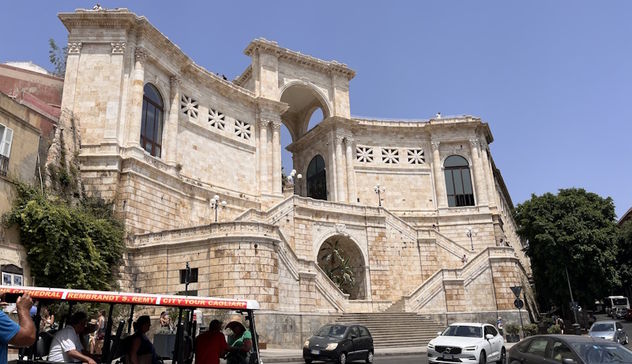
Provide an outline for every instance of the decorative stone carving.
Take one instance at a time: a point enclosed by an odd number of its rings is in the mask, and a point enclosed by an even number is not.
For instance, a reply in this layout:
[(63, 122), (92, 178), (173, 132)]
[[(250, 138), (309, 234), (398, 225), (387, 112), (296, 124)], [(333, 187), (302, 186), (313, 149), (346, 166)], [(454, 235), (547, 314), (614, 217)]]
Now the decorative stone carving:
[(126, 43), (124, 42), (111, 42), (111, 53), (114, 54), (124, 54), (126, 46)]
[(279, 131), (281, 127), (281, 122), (273, 121), (271, 121), (271, 126), (274, 132), (275, 131)]
[(440, 144), (441, 144), (440, 141), (431, 141), (431, 144), (433, 151), (439, 150)]
[(407, 159), (409, 164), (418, 165), (416, 164), (421, 164), (425, 163), (425, 157), (423, 149), (408, 149), (407, 152)]
[(171, 76), (169, 79), (170, 82), (170, 86), (172, 90), (177, 89), (181, 86), (181, 80), (179, 77), (175, 76)]
[(208, 119), (209, 124), (210, 122), (210, 126), (214, 127), (220, 130), (224, 130), (225, 128), (225, 115), (219, 111), (214, 109), (209, 108)]
[(246, 140), (250, 140), (251, 136), (252, 129), (250, 124), (248, 122), (237, 120), (235, 120), (234, 131), (236, 136), (237, 136)]
[(135, 60), (142, 63), (146, 61), (147, 57), (147, 52), (144, 48), (140, 47), (136, 47), (134, 52)]
[(349, 236), (349, 234), (347, 231), (346, 225), (343, 223), (338, 223), (340, 224), (335, 224), (335, 229), (336, 233), (337, 233), (344, 236)]
[(68, 45), (68, 54), (80, 54), (81, 49), (82, 47), (82, 43), (80, 42), (69, 42)]
[(182, 95), (181, 100), (181, 108), (182, 112), (192, 118), (197, 118), (198, 116), (198, 101), (186, 95)]
[(382, 162), (386, 164), (399, 164), (399, 150), (395, 148), (382, 148)]
[(479, 148), (479, 144), (480, 145), (479, 139), (475, 138), (470, 138), (469, 141), (472, 147), (475, 148)]
[(345, 138), (344, 136), (344, 141), (346, 145), (351, 146), (353, 145), (354, 139), (352, 137), (348, 136), (346, 136)]
[(267, 130), (268, 125), (272, 122), (270, 121), (271, 120), (261, 119), (258, 121), (260, 128), (266, 128)]
[(369, 163), (373, 162), (374, 159), (373, 148), (369, 147), (358, 146), (356, 149), (356, 157), (357, 161), (365, 163)]

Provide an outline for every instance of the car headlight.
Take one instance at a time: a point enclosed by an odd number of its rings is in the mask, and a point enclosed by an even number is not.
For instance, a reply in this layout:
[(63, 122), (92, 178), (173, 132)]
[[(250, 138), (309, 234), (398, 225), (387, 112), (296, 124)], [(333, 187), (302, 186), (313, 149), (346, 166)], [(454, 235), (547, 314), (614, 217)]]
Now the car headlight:
[(337, 348), (338, 344), (339, 343), (329, 343), (326, 348), (325, 350), (332, 351), (330, 350), (335, 350)]
[(310, 345), (309, 340), (306, 340), (304, 343), (304, 348), (309, 348), (309, 343)]
[(428, 343), (427, 347), (430, 349), (434, 349), (434, 345), (430, 343)]
[(476, 350), (476, 346), (467, 346), (469, 347), (465, 347), (464, 350), (467, 351), (472, 351)]

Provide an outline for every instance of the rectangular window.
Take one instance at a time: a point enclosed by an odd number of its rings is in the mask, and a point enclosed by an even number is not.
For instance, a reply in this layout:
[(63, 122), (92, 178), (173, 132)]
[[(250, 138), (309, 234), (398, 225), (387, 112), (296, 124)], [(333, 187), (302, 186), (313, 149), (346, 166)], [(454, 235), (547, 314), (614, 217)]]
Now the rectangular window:
[(1, 124), (0, 125), (0, 176), (6, 176), (8, 171), (10, 153), (11, 149), (13, 134), (13, 130)]
[[(190, 271), (189, 283), (193, 283), (198, 282), (198, 268), (191, 268)], [(181, 269), (180, 272), (180, 283), (185, 285), (186, 281), (186, 269)]]
[(23, 286), (23, 276), (19, 274), (15, 274), (4, 272), (2, 272), (2, 284), (8, 286)]

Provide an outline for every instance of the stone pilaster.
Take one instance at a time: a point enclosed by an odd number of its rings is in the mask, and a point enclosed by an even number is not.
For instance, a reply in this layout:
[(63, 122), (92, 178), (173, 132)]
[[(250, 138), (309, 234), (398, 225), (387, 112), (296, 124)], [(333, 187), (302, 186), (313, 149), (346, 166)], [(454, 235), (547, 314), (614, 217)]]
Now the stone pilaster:
[(163, 138), (165, 141), (163, 148), (164, 156), (167, 163), (171, 165), (175, 165), (177, 160), (177, 144), (178, 124), (181, 80), (175, 76), (171, 76), (170, 79), (170, 105), (168, 117), (165, 127), (166, 134)]
[(496, 199), (494, 178), (490, 161), (488, 155), (488, 150), (487, 143), (482, 143), (481, 150), (483, 169), (487, 186), (488, 200), (491, 206), (497, 206)]
[(354, 163), (353, 150), (353, 139), (350, 137), (345, 137), (346, 156), (347, 178), (347, 186), (348, 196), (347, 202), (352, 203), (356, 203), (357, 199), (355, 179)]
[(326, 166), (326, 175), (327, 181), (331, 184), (327, 186), (328, 193), (329, 195), (327, 199), (330, 201), (338, 201), (337, 196), (338, 196), (337, 185), (337, 179), (336, 166), (338, 161), (336, 159), (335, 134), (332, 132), (329, 136), (330, 141), (328, 150), (329, 156), (330, 161), (328, 166)]
[(132, 75), (131, 94), (131, 108), (128, 132), (128, 136), (126, 144), (128, 146), (140, 147), (140, 138), (141, 126), (142, 108), (144, 84), (144, 66), (147, 56), (146, 50), (141, 47), (136, 47), (134, 55), (135, 59), (134, 70)]
[(337, 197), (336, 202), (346, 202), (345, 184), (344, 178), (345, 174), (343, 170), (343, 165), (344, 155), (342, 150), (342, 146), (344, 137), (339, 135), (335, 136), (335, 149), (336, 169), (336, 173)]
[(66, 61), (66, 71), (64, 79), (64, 91), (62, 97), (62, 110), (67, 110), (71, 111), (74, 110), (75, 94), (77, 83), (77, 75), (78, 71), (80, 54), (82, 46), (82, 42), (69, 42), (67, 46), (68, 54)]
[(281, 167), (281, 152), (280, 131), (281, 123), (277, 121), (273, 121), (271, 124), (272, 130), (272, 175), (271, 179), (272, 185), (271, 191), (275, 194), (282, 194)]
[(259, 128), (259, 169), (260, 187), (261, 193), (270, 193), (269, 184), (269, 174), (270, 174), (268, 166), (268, 137), (268, 126), (270, 122), (267, 120), (259, 120), (258, 124)]
[(472, 167), (473, 171), (475, 188), (476, 194), (476, 205), (487, 205), (488, 201), (488, 194), (484, 177), (483, 166), (480, 159), (479, 150), (479, 139), (470, 139), (471, 152), (473, 165)]
[(432, 141), (431, 144), (432, 145), (433, 167), (434, 180), (435, 186), (437, 206), (439, 208), (444, 208), (448, 207), (445, 183), (445, 180), (441, 163), (440, 150), (439, 152), (440, 142), (438, 141)]

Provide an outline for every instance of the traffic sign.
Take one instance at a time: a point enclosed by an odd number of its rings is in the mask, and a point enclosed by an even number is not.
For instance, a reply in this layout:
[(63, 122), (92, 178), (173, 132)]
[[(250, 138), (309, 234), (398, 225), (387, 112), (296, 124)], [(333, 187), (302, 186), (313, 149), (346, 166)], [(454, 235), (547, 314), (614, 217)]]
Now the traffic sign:
[(514, 302), (515, 307), (519, 309), (523, 308), (524, 304), (524, 302), (519, 298), (517, 298)]
[(513, 286), (515, 287), (510, 287), (512, 291), (516, 297), (517, 299), (518, 297), (519, 299), (522, 287), (523, 286)]

